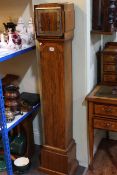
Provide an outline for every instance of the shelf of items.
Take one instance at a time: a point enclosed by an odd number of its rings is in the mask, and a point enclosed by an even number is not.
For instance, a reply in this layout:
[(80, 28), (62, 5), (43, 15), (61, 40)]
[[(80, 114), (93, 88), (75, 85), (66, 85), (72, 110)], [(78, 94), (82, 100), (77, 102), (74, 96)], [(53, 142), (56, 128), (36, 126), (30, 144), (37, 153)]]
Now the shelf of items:
[[(4, 149), (5, 158), (6, 162), (7, 172), (8, 175), (13, 175), (12, 164), (10, 153), (9, 140), (8, 136), (8, 132), (20, 123), (33, 112), (39, 107), (39, 104), (38, 104), (35, 106), (33, 108), (30, 112), (24, 112), (23, 115), (19, 115), (15, 117), (15, 120), (10, 123), (7, 123), (6, 120), (5, 111), (3, 95), (2, 86), (2, 82), (0, 78), (0, 132), (2, 136), (2, 138)], [(0, 63), (3, 62), (4, 62), (17, 56), (21, 55), (30, 51), (34, 49), (35, 47), (36, 46), (31, 46), (24, 49), (21, 49), (17, 51), (16, 50), (12, 50), (4, 49), (0, 48)]]
[[(35, 105), (37, 106), (33, 106), (32, 110), (28, 112), (23, 112), (23, 115), (19, 115), (15, 116), (15, 118), (12, 122), (8, 123), (7, 124), (7, 128), (8, 132), (19, 124), (27, 117), (36, 110), (39, 106), (39, 104)], [(0, 127), (0, 131), (1, 133), (1, 129)]]
[(17, 56), (21, 55), (30, 51), (36, 48), (35, 47), (34, 45), (32, 46), (30, 46), (24, 49), (14, 50), (7, 49), (5, 48), (6, 49), (0, 48), (0, 62), (3, 62), (13, 58)]

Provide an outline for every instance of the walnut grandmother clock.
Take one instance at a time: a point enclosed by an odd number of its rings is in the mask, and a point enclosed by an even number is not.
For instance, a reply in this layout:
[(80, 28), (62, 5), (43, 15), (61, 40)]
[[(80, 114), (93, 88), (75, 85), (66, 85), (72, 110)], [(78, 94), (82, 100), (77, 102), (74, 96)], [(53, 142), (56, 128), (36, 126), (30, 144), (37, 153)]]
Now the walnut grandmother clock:
[(72, 43), (74, 28), (74, 5), (70, 3), (61, 4), (55, 3), (51, 3), (47, 4), (34, 5), (34, 14), (36, 35), (40, 56), (39, 60), (40, 80), (41, 90), (40, 88), (42, 113), (43, 127), (43, 145), (41, 150), (40, 163), (39, 170), (47, 174), (54, 175), (73, 175), (78, 167), (78, 163), (76, 159), (76, 145), (73, 138), (72, 117), (72, 55)]

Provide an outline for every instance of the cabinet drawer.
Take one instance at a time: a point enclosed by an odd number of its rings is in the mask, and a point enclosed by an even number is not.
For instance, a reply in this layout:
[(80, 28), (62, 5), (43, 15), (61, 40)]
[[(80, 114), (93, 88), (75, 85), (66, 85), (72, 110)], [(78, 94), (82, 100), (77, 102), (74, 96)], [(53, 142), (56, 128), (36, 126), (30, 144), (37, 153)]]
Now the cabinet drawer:
[(115, 121), (108, 120), (94, 119), (94, 128), (104, 129), (113, 131), (117, 131), (117, 122)]
[(108, 82), (116, 82), (117, 80), (117, 75), (116, 74), (112, 74), (108, 75), (109, 74), (104, 74), (103, 77), (103, 81)]
[(116, 72), (116, 71), (117, 68), (115, 64), (111, 65), (113, 64), (108, 65), (110, 64), (105, 64), (107, 65), (103, 65), (103, 68), (104, 72)]
[(95, 104), (94, 107), (94, 113), (98, 115), (106, 115), (113, 116), (117, 116), (117, 106), (107, 105), (99, 104)]
[(115, 63), (117, 58), (117, 56), (115, 55), (103, 55), (103, 62), (106, 63)]

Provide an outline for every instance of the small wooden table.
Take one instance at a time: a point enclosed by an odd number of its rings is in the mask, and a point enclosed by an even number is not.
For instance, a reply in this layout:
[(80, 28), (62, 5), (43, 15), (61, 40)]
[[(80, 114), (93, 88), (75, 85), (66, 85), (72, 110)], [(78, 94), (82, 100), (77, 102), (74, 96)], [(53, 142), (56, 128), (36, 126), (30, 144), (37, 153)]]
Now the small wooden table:
[(109, 86), (99, 85), (100, 86), (96, 86), (92, 92), (86, 97), (86, 99), (88, 102), (88, 121), (89, 139), (90, 157), (90, 165), (92, 165), (93, 157), (94, 138), (94, 130), (95, 128), (99, 129), (103, 129), (107, 131), (117, 131), (117, 87), (113, 86)]

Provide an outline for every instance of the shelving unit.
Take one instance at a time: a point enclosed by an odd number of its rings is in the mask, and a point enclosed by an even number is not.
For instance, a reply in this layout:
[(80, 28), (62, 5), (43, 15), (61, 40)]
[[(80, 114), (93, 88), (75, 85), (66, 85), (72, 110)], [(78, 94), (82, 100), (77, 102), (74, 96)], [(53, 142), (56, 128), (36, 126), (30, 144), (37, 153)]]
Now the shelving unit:
[(2, 52), (4, 53), (0, 53), (0, 63), (8, 60), (16, 57), (16, 56), (24, 54), (36, 48), (35, 47), (34, 45), (29, 47), (28, 47), (24, 49), (16, 50), (11, 50), (10, 52), (10, 49), (0, 49), (0, 52)]
[[(33, 112), (39, 107), (39, 104), (38, 104), (35, 106), (33, 108), (30, 112), (24, 112), (23, 115), (19, 115), (15, 117), (15, 121), (14, 119), (11, 123), (7, 123), (6, 120), (5, 111), (3, 95), (2, 86), (2, 82), (0, 78), (0, 134), (2, 134), (2, 138), (4, 150), (5, 157), (7, 170), (8, 175), (13, 175), (12, 164), (10, 153), (10, 148), (9, 143), (8, 132), (20, 123)], [(4, 53), (5, 56), (1, 56), (0, 59), (0, 63), (8, 60), (13, 58), (17, 56), (28, 52), (34, 49), (35, 47), (36, 46), (33, 46), (29, 47), (25, 48), (27, 49), (23, 49), (13, 52), (12, 50), (9, 55), (7, 52), (6, 54)]]

